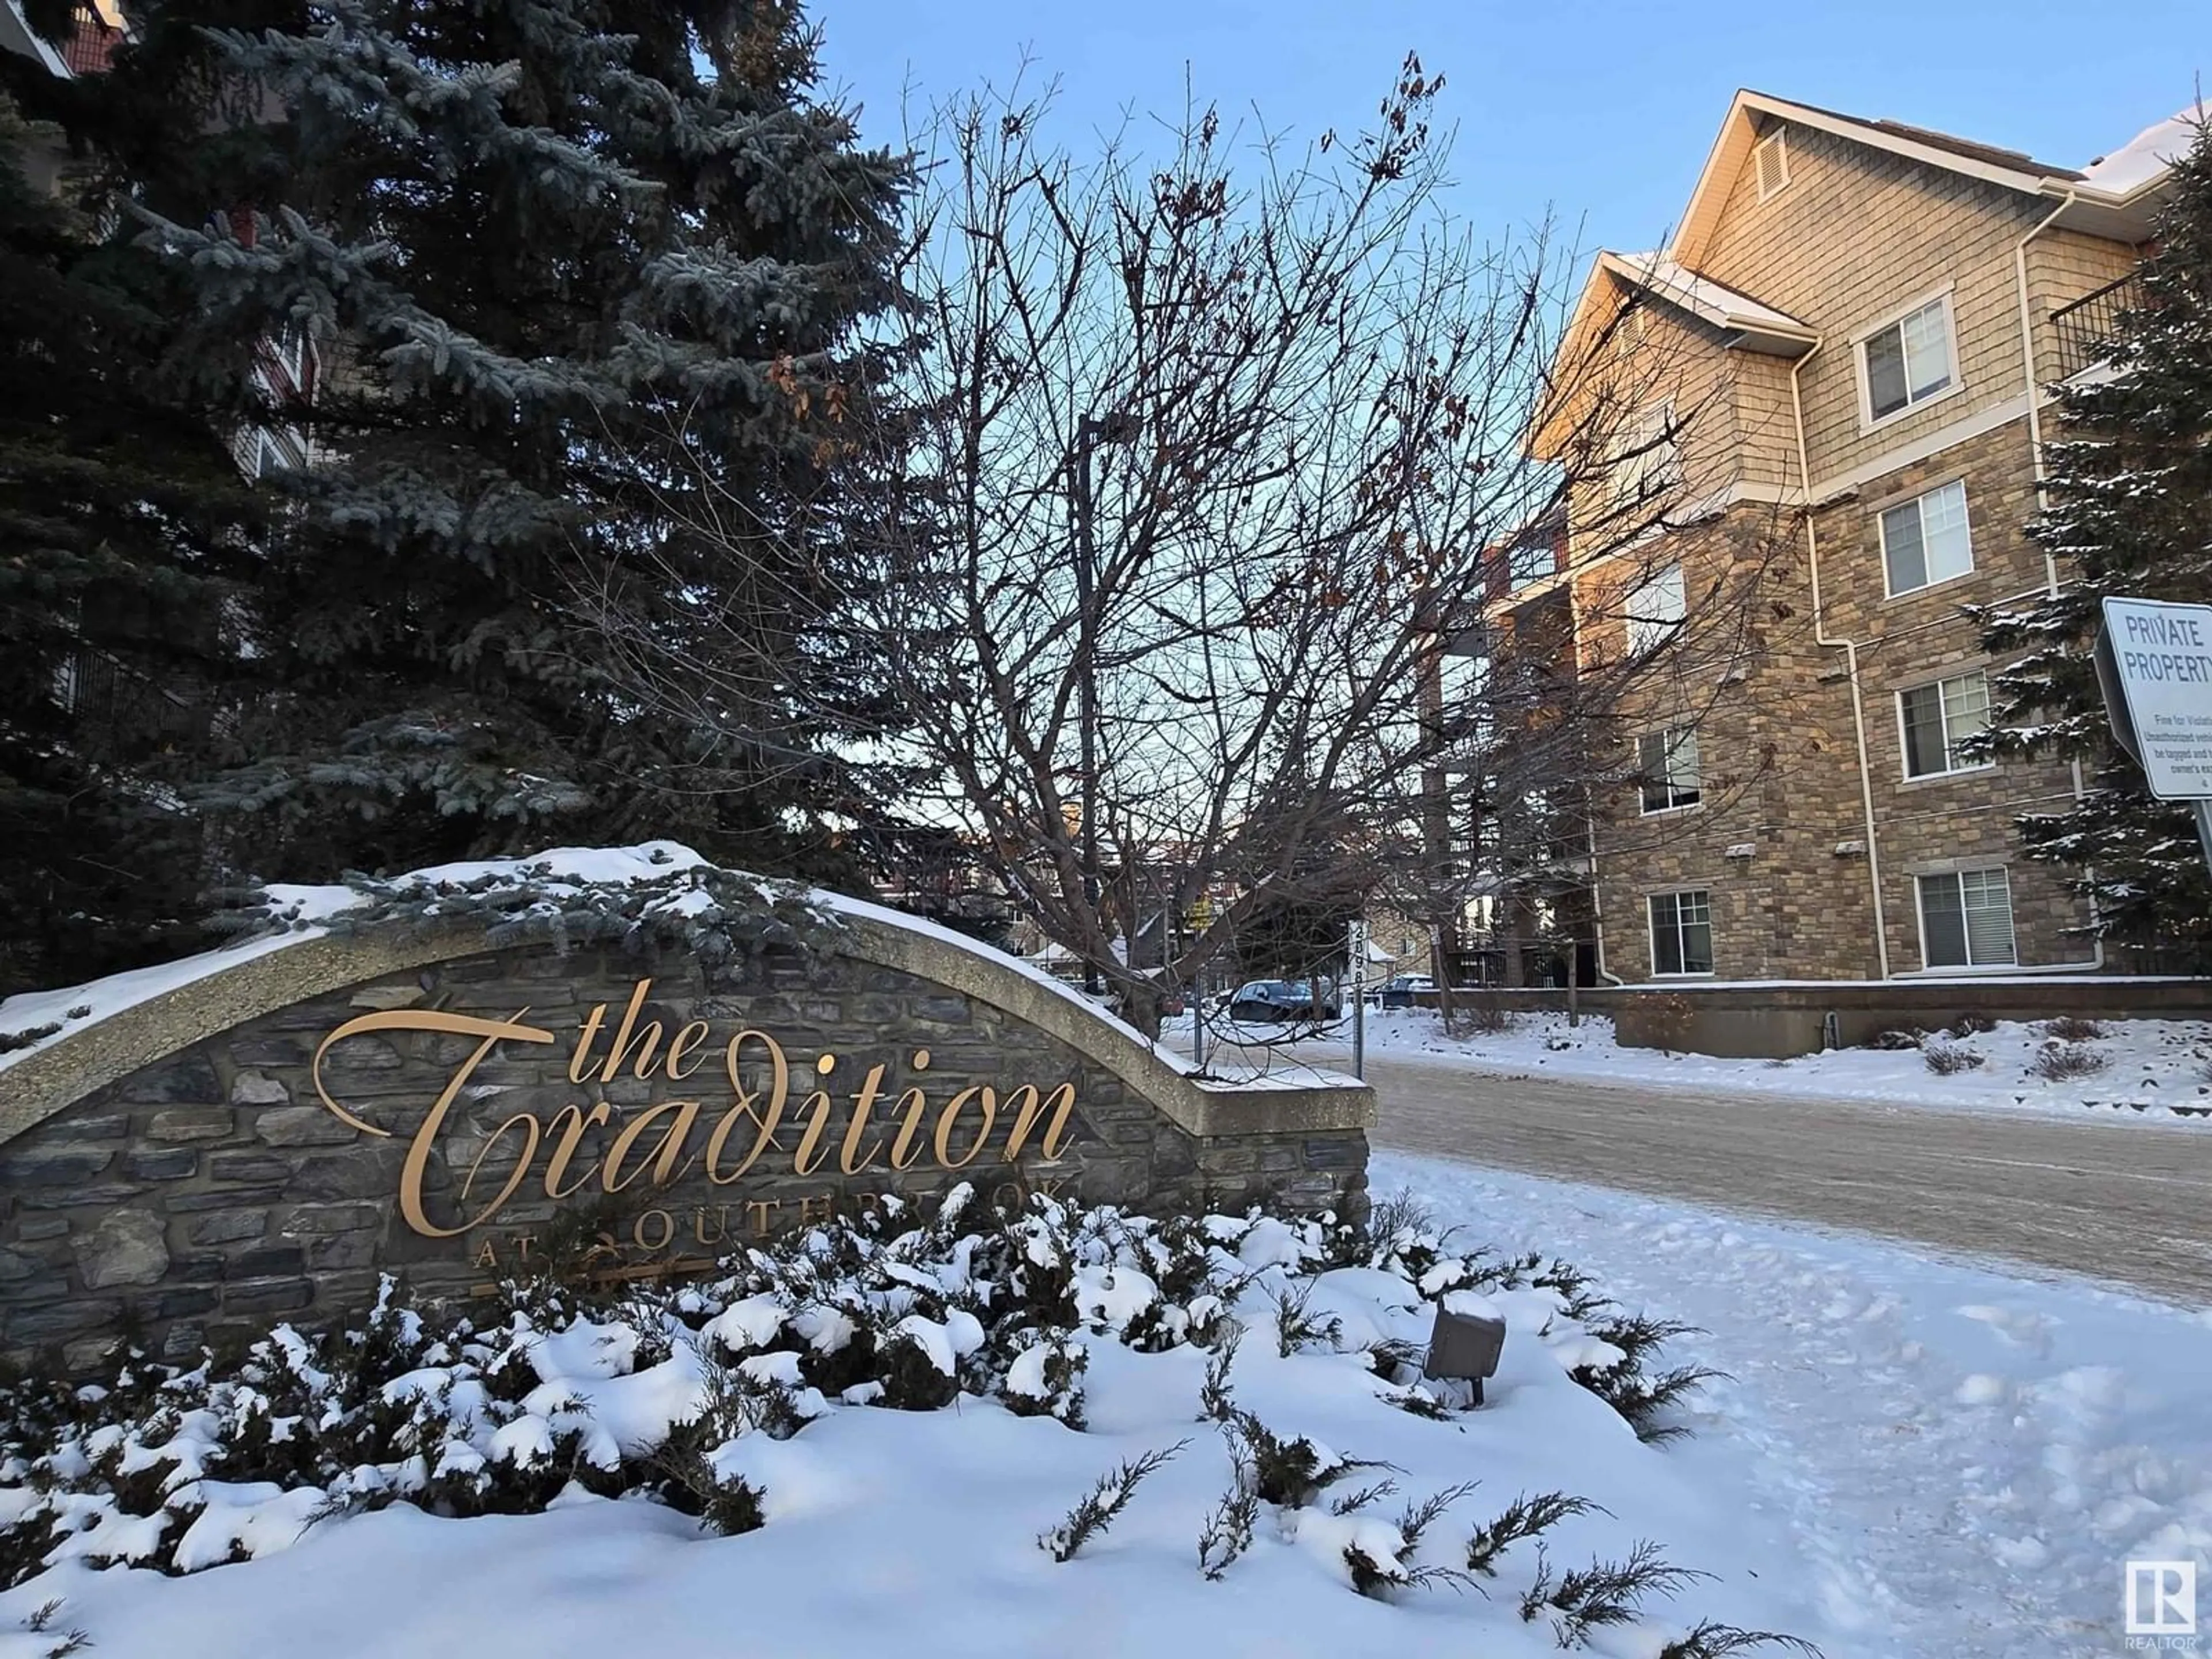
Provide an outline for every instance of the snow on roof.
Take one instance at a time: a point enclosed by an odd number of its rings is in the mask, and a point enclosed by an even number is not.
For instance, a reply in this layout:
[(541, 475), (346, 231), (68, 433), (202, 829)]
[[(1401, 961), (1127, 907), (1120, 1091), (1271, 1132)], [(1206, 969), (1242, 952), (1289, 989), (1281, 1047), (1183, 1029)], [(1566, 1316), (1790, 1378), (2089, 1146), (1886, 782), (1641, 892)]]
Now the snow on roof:
[(1720, 326), (1813, 337), (1814, 331), (1798, 319), (1689, 269), (1660, 251), (1626, 254), (1606, 253), (1602, 258), (1620, 276)]
[(2118, 194), (2129, 194), (2160, 175), (2175, 160), (2192, 147), (2205, 116), (2198, 106), (2191, 106), (2146, 129), (2122, 148), (2092, 162), (2083, 172), (2084, 181), (2100, 189)]

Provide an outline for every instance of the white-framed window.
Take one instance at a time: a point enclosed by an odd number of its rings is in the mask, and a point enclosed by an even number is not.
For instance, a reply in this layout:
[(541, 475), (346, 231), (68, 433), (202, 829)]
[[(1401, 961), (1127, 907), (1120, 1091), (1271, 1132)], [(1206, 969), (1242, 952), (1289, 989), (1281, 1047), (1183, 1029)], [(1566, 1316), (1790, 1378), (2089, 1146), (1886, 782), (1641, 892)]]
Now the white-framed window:
[(1709, 892), (1704, 889), (1651, 895), (1648, 899), (1654, 976), (1670, 976), (1711, 974), (1714, 969)]
[(1682, 566), (1675, 562), (1652, 573), (1629, 594), (1625, 607), (1626, 645), (1632, 655), (1650, 651), (1669, 640), (1686, 620), (1686, 590)]
[(1986, 730), (1990, 723), (1990, 702), (1985, 673), (1977, 671), (1899, 691), (1899, 699), (1905, 775), (1911, 780), (1985, 769), (1991, 762), (1963, 757), (1959, 750), (1966, 739)]
[(1888, 596), (1894, 597), (1969, 574), (1974, 567), (1964, 481), (1954, 481), (1881, 513), (1877, 517)]
[(1997, 867), (1921, 876), (1917, 878), (1923, 967), (1930, 969), (1950, 967), (1979, 968), (2014, 965), (2017, 959), (2007, 870)]
[(1778, 130), (1754, 146), (1753, 153), (1759, 201), (1764, 203), (1790, 183), (1784, 130)]
[(1616, 505), (1647, 501), (1680, 483), (1683, 476), (1673, 400), (1662, 399), (1639, 408), (1626, 416), (1614, 430), (1607, 473), (1607, 487)]
[(1646, 815), (1696, 805), (1701, 799), (1700, 760), (1696, 727), (1683, 726), (1642, 736), (1638, 740), (1641, 811)]
[(1874, 328), (1858, 340), (1858, 354), (1864, 424), (1870, 427), (1902, 415), (1957, 388), (1960, 384), (1950, 297), (1948, 290), (1922, 301)]

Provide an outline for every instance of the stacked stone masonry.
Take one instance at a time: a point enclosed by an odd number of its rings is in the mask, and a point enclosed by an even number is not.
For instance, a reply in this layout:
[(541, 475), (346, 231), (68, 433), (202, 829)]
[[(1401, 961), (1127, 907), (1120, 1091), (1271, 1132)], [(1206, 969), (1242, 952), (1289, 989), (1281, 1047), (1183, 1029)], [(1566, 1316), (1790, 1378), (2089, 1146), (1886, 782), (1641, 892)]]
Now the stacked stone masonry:
[[(0, 1146), (0, 1352), (18, 1359), (58, 1352), (73, 1371), (97, 1358), (120, 1330), (141, 1333), (171, 1357), (264, 1330), (280, 1317), (315, 1322), (367, 1304), (386, 1271), (432, 1294), (462, 1297), (541, 1267), (564, 1234), (610, 1273), (657, 1273), (836, 1212), (880, 1206), (890, 1194), (922, 1210), (961, 1181), (986, 1205), (1016, 1206), (1031, 1193), (1185, 1211), (1267, 1203), (1310, 1212), (1362, 1202), (1367, 1141), (1358, 1128), (1194, 1136), (1070, 1042), (990, 1005), (909, 974), (849, 957), (772, 956), (755, 969), (703, 971), (692, 959), (530, 951), (465, 956), (383, 976), (265, 1013), (99, 1088)], [(733, 1094), (717, 1049), (691, 1084), (629, 1075), (571, 1083), (569, 1035), (606, 1004), (600, 1053), (640, 977), (653, 981), (637, 1026), (707, 1021), (718, 1044), (747, 1027), (775, 1035), (789, 1064), (789, 1102), (772, 1152), (732, 1184), (711, 1182), (696, 1152)], [(420, 1031), (356, 1035), (331, 1047), (319, 1075), (331, 1097), (386, 1137), (357, 1130), (318, 1099), (312, 1062), (325, 1036), (365, 1012), (412, 1008), (528, 1022), (563, 1034), (558, 1046), (501, 1042), (469, 1076), (420, 1176), (424, 1207), (442, 1227), (466, 1218), (505, 1187), (530, 1136), (505, 1124), (529, 1114), (548, 1128), (512, 1201), (457, 1237), (426, 1237), (405, 1223), (396, 1200), (416, 1126), (477, 1045), (473, 1037)], [(653, 1103), (695, 1091), (703, 1101), (684, 1174), (663, 1186), (640, 1180), (659, 1135), (638, 1142), (623, 1191), (608, 1194), (600, 1159)], [(1070, 1132), (1056, 1158), (1041, 1157), (1037, 1134), (1012, 1164), (1001, 1159), (1012, 1107), (991, 1120), (981, 1104), (1031, 1084), (1045, 1095), (1064, 1083), (1075, 1088)], [(557, 1114), (605, 1101), (609, 1120), (585, 1128), (566, 1165), (584, 1189), (556, 1205), (541, 1176)], [(943, 1133), (946, 1169), (918, 1154), (902, 1172), (884, 1168), (903, 1091), (921, 1090), (921, 1139), (934, 1146), (949, 1102), (971, 1091)], [(818, 1085), (832, 1104), (809, 1175), (794, 1172), (805, 1097)], [(848, 1143), (857, 1092), (876, 1066), (884, 1073), (872, 1121)], [(851, 1176), (840, 1168), (864, 1146), (877, 1154)]]

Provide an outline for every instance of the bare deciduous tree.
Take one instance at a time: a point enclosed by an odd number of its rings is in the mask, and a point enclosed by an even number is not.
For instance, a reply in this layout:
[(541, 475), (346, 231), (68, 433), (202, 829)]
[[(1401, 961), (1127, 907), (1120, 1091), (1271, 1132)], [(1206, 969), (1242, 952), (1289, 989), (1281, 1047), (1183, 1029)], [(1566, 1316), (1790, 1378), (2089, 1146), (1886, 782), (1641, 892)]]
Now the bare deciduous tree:
[[(1042, 137), (1050, 99), (980, 94), (940, 113), (929, 137), (912, 283), (919, 334), (904, 359), (895, 416), (827, 421), (825, 441), (875, 449), (878, 475), (901, 481), (895, 510), (842, 528), (872, 544), (837, 626), (866, 640), (902, 724), (885, 742), (921, 778), (910, 809), (957, 830), (1042, 932), (1091, 968), (1152, 1030), (1161, 994), (1188, 987), (1259, 906), (1357, 901), (1429, 842), (1433, 776), (1468, 740), (1437, 714), (1433, 660), (1498, 591), (1499, 550), (1566, 507), (1575, 481), (1602, 471), (1633, 481), (1576, 529), (1577, 560), (1616, 559), (1625, 592), (1672, 483), (1659, 465), (1680, 422), (1644, 423), (1612, 374), (1601, 396), (1564, 385), (1556, 359), (1572, 264), (1541, 229), (1495, 246), (1453, 224), (1439, 204), (1449, 149), (1429, 125), (1440, 82), (1409, 58), (1369, 131), (1293, 153), (1271, 136), (1225, 128), (1212, 108), (1192, 109), (1154, 159), (1124, 136), (1082, 162)], [(1496, 676), (1489, 739), (1529, 760), (1581, 756), (1639, 662), (1593, 658), (1569, 638), (1565, 672)], [(1527, 448), (1534, 422), (1565, 409), (1567, 434), (1540, 463)], [(1200, 930), (1172, 927), (1201, 895), (1227, 893)], [(1150, 952), (1129, 945), (1158, 918)]]

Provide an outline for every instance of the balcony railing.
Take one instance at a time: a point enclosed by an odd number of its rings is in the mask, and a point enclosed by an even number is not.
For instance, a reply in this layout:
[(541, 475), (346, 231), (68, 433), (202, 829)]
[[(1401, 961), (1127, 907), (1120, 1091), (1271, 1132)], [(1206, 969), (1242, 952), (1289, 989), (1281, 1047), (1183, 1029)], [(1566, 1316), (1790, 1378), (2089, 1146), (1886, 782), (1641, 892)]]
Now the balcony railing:
[(2060, 380), (2070, 379), (2106, 359), (2116, 334), (2120, 313), (2140, 308), (2143, 302), (2142, 273), (2140, 267), (2051, 313), (2058, 350)]

